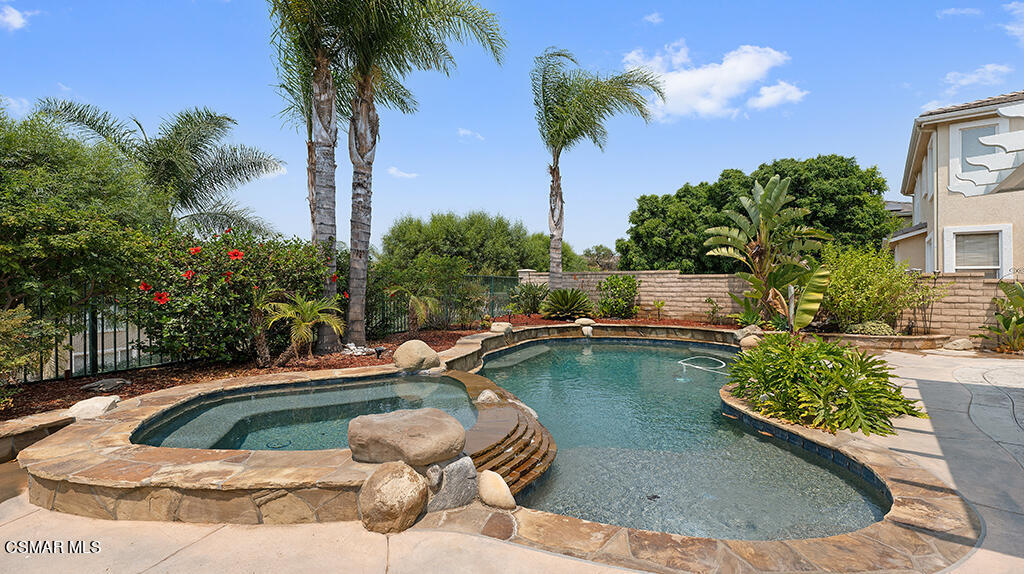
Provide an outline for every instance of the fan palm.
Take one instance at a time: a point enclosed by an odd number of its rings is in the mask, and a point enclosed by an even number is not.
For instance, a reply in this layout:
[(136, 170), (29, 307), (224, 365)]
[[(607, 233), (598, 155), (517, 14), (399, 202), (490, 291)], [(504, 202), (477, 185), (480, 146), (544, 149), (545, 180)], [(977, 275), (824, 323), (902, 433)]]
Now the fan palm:
[(567, 69), (568, 64), (578, 64), (573, 55), (565, 50), (550, 48), (535, 59), (531, 80), (537, 121), (541, 137), (553, 160), (548, 168), (551, 179), (549, 201), (549, 228), (551, 235), (549, 271), (554, 282), (562, 271), (562, 239), (564, 227), (563, 210), (564, 205), (559, 166), (560, 155), (582, 141), (589, 140), (600, 149), (604, 148), (608, 134), (604, 122), (613, 115), (624, 113), (636, 115), (647, 121), (652, 117), (644, 91), (652, 91), (660, 98), (664, 98), (659, 77), (648, 69), (636, 68), (617, 74), (606, 76), (580, 69)]
[[(337, 108), (348, 117), (348, 147), (353, 169), (351, 198), (348, 327), (348, 340), (360, 345), (365, 343), (365, 305), (371, 217), (372, 171), (379, 131), (378, 102), (406, 112), (415, 110), (415, 101), (399, 80), (413, 70), (436, 70), (449, 75), (456, 65), (447, 43), (473, 41), (485, 46), (499, 62), (505, 44), (495, 15), (468, 0), (368, 0), (356, 3), (339, 0), (270, 0), (272, 17), (276, 20), (280, 70), (290, 69), (288, 77), (282, 77), (289, 107), (300, 106), (311, 111), (302, 113), (311, 142), (310, 198), (314, 239), (333, 247), (336, 239), (334, 153), (337, 137)], [(349, 94), (347, 110), (338, 105), (339, 94)], [(326, 351), (337, 342), (324, 338), (317, 343)], [(309, 79), (309, 91), (294, 82), (302, 77)], [(335, 286), (325, 283), (325, 293), (331, 293)]]
[[(760, 301), (762, 313), (768, 314), (770, 310), (789, 315), (781, 289), (805, 276), (808, 268), (803, 256), (807, 252), (820, 248), (820, 240), (832, 239), (829, 234), (798, 223), (801, 218), (810, 212), (806, 208), (785, 207), (795, 199), (787, 193), (791, 178), (782, 179), (775, 174), (764, 187), (755, 181), (752, 192), (738, 195), (738, 200), (746, 214), (727, 209), (722, 213), (735, 223), (736, 227), (716, 227), (705, 230), (710, 236), (703, 245), (711, 248), (707, 255), (728, 257), (740, 261), (749, 271), (736, 273), (751, 285), (752, 291), (750, 295)], [(827, 273), (822, 280), (819, 273), (814, 279), (815, 285), (827, 279)]]
[(279, 358), (276, 362), (279, 366), (285, 364), (292, 358), (297, 356), (302, 345), (306, 346), (307, 356), (312, 356), (312, 345), (314, 338), (313, 328), (319, 325), (324, 325), (340, 336), (344, 332), (345, 322), (338, 316), (342, 313), (337, 304), (337, 296), (318, 299), (308, 299), (297, 293), (287, 297), (289, 301), (264, 303), (263, 308), (267, 315), (265, 320), (267, 328), (279, 321), (286, 321), (290, 326), (290, 346)]
[(237, 187), (266, 175), (278, 172), (283, 166), (276, 158), (254, 147), (221, 143), (236, 123), (231, 117), (203, 108), (185, 109), (162, 122), (156, 134), (151, 137), (134, 117), (131, 125), (92, 105), (57, 99), (45, 99), (40, 102), (40, 110), (89, 138), (108, 142), (128, 158), (142, 165), (152, 185), (170, 194), (172, 216), (201, 233), (215, 233), (230, 227), (265, 234), (272, 233), (268, 225), (231, 199), (230, 194)]

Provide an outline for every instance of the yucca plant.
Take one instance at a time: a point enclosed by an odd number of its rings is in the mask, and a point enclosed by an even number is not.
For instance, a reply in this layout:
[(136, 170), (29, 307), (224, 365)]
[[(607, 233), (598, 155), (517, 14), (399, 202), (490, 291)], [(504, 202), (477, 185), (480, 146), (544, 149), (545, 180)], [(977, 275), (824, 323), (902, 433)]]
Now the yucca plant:
[(587, 294), (579, 289), (557, 289), (550, 292), (547, 298), (541, 305), (540, 309), (546, 319), (575, 319), (592, 314), (593, 306)]
[(337, 296), (315, 299), (307, 299), (300, 294), (288, 295), (286, 301), (268, 302), (264, 304), (267, 328), (279, 321), (286, 321), (290, 326), (290, 338), (291, 344), (276, 361), (276, 365), (283, 366), (291, 359), (298, 356), (301, 347), (305, 346), (308, 357), (312, 358), (312, 344), (314, 340), (314, 327), (323, 324), (340, 336), (344, 330), (345, 324), (340, 316), (342, 312), (337, 305)]

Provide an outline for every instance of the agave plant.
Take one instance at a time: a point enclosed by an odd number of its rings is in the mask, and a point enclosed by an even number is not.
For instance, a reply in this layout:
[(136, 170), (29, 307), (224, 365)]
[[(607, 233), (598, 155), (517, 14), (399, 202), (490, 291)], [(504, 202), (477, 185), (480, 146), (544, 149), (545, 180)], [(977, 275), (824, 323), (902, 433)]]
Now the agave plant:
[(763, 188), (756, 180), (750, 194), (743, 194), (737, 197), (746, 214), (724, 209), (724, 214), (735, 223), (736, 227), (714, 227), (706, 231), (710, 236), (703, 245), (711, 247), (707, 255), (729, 257), (742, 262), (748, 271), (736, 273), (752, 286), (748, 295), (760, 301), (762, 316), (767, 318), (772, 311), (788, 315), (788, 307), (782, 290), (805, 276), (808, 267), (802, 255), (820, 248), (820, 241), (832, 239), (828, 233), (797, 223), (810, 211), (804, 208), (786, 207), (795, 199), (787, 193), (791, 178), (781, 179), (779, 175), (774, 175)]
[(593, 306), (588, 295), (580, 289), (560, 289), (552, 290), (542, 304), (540, 309), (545, 318), (554, 319), (574, 319), (586, 316), (593, 312)]
[(342, 312), (337, 305), (337, 296), (315, 299), (308, 299), (297, 293), (288, 297), (286, 302), (268, 302), (263, 305), (267, 315), (265, 324), (268, 328), (278, 321), (285, 321), (290, 324), (290, 337), (291, 345), (281, 355), (275, 363), (280, 367), (291, 359), (298, 356), (301, 347), (305, 345), (307, 356), (312, 357), (312, 345), (314, 338), (314, 327), (323, 324), (340, 336), (344, 330), (345, 324), (340, 316)]

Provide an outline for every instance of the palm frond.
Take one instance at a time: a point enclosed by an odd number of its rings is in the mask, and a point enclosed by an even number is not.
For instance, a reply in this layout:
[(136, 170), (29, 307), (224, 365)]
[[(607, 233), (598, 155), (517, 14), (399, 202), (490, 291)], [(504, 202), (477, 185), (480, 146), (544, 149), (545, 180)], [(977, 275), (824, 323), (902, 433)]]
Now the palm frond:
[(135, 159), (139, 145), (139, 141), (136, 131), (110, 113), (90, 104), (76, 102), (51, 98), (45, 98), (39, 102), (39, 109), (42, 113), (52, 117), (65, 124), (84, 137), (93, 140), (105, 141), (111, 144), (126, 156)]

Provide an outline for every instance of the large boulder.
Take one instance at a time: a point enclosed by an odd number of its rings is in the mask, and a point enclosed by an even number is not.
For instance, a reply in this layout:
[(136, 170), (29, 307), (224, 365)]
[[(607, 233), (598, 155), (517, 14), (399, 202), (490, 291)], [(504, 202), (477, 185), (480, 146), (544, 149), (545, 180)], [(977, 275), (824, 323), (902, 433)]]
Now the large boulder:
[(757, 336), (763, 336), (763, 330), (759, 326), (755, 325), (749, 325), (747, 326), (735, 331), (735, 335), (736, 341), (741, 341), (745, 338), (752, 335)]
[(407, 371), (419, 371), (439, 367), (441, 362), (437, 352), (432, 349), (423, 341), (414, 339), (406, 342), (399, 346), (395, 351), (393, 356), (394, 364), (400, 369)]
[(575, 324), (583, 326), (591, 326), (597, 323), (596, 321), (590, 318), (583, 317), (585, 318), (579, 318), (575, 320)]
[(516, 503), (512, 494), (509, 488), (502, 477), (495, 472), (488, 470), (484, 470), (479, 474), (478, 481), (479, 494), (483, 503), (493, 507), (504, 509), (516, 509)]
[(448, 463), (441, 468), (433, 466), (428, 469), (428, 480), (430, 479), (431, 469), (440, 468), (440, 479), (437, 484), (432, 486), (427, 506), (427, 512), (431, 512), (464, 506), (470, 503), (476, 496), (478, 491), (477, 482), (477, 472), (472, 459), (468, 456), (462, 456)]
[(759, 345), (762, 340), (760, 336), (754, 335), (748, 335), (740, 340), (739, 343), (741, 350), (746, 350), (751, 349)]
[(942, 347), (947, 350), (968, 351), (975, 349), (975, 343), (969, 339), (965, 338), (960, 338), (946, 342)]
[(465, 443), (465, 430), (459, 421), (445, 412), (435, 408), (399, 410), (388, 413), (357, 416), (349, 422), (348, 439), (353, 459), (359, 462), (378, 463), (393, 461), (402, 461), (411, 465), (421, 467), (455, 458), (461, 454)]
[(415, 522), (426, 506), (428, 495), (427, 480), (404, 462), (389, 462), (381, 465), (363, 484), (358, 495), (358, 507), (361, 520), (367, 530), (384, 534), (403, 531), (411, 526)]
[(108, 396), (99, 396), (77, 402), (68, 409), (68, 415), (73, 416), (76, 420), (80, 420), (98, 417), (114, 409), (120, 400), (119, 396), (114, 395)]

